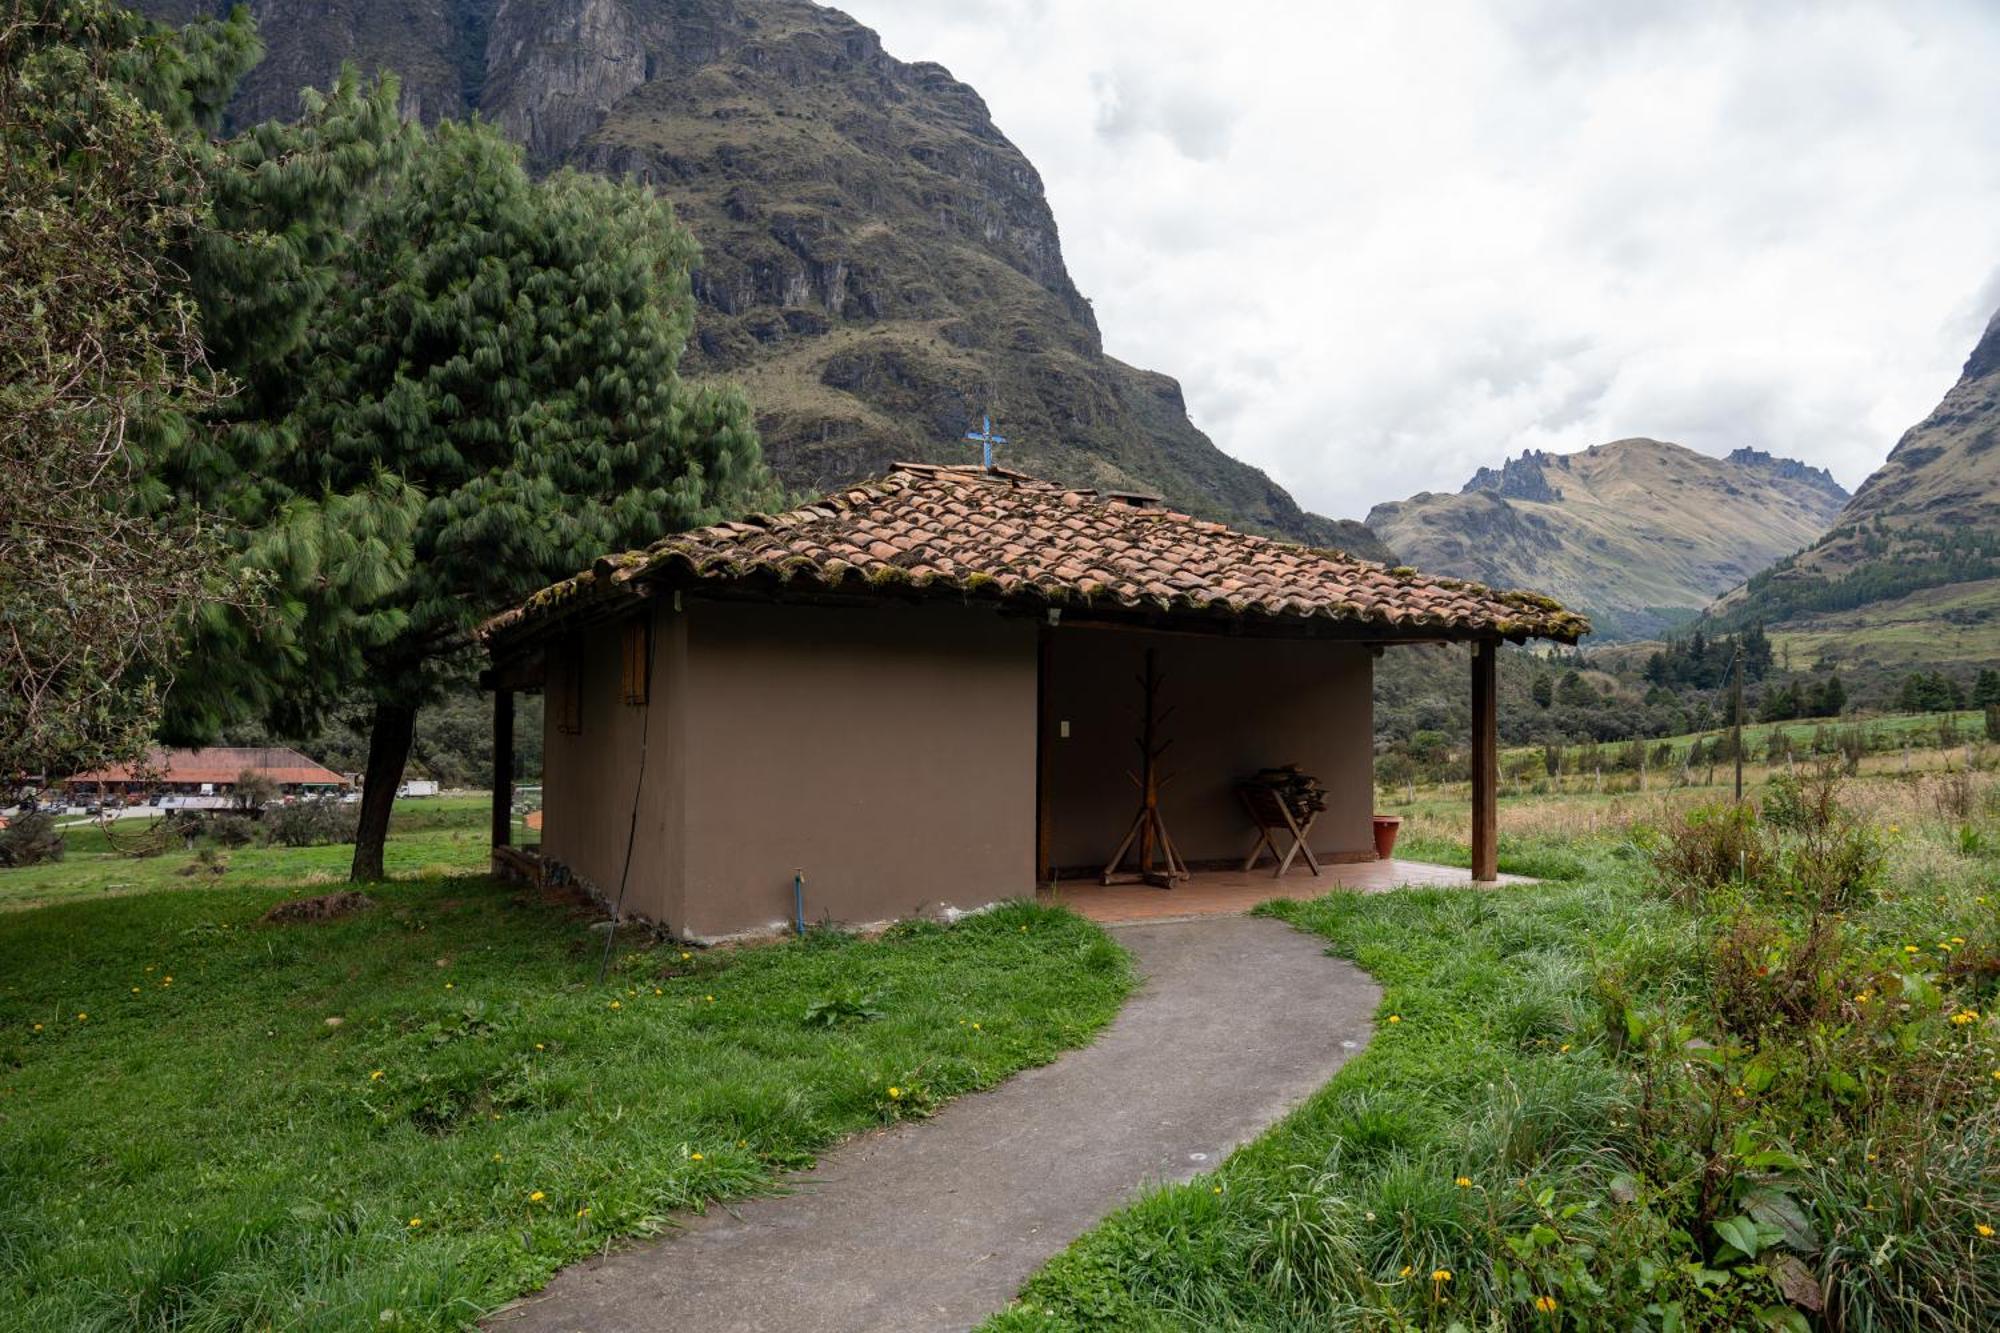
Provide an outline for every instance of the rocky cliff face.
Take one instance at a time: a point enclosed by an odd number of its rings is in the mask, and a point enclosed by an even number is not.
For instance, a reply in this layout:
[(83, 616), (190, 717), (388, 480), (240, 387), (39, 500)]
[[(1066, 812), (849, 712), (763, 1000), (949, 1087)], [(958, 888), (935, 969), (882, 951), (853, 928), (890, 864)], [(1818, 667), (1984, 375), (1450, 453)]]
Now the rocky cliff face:
[[(892, 460), (963, 461), (977, 456), (959, 437), (987, 411), (1010, 441), (1000, 455), (1011, 466), (1075, 484), (1161, 493), (1174, 505), (1250, 528), (1379, 557), (1386, 554), (1365, 527), (1307, 514), (1263, 473), (1224, 455), (1189, 421), (1178, 384), (1105, 355), (1091, 309), (1066, 272), (1054, 219), (1034, 168), (994, 125), (979, 95), (938, 65), (895, 60), (873, 32), (837, 11), (796, 0), (252, 0), (269, 52), (232, 109), (240, 122), (293, 110), (298, 87), (326, 81), (344, 60), (400, 74), (405, 113), (428, 120), (476, 111), (506, 128), (541, 169), (569, 165), (643, 180), (671, 199), (704, 248), (694, 287), (702, 308), (687, 369), (741, 380), (757, 407), (768, 457), (791, 486), (817, 490), (881, 470)], [(184, 18), (201, 0), (154, 0), (154, 12)]]
[(1401, 557), (1420, 567), (1503, 585), (1536, 588), (1591, 614), (1601, 640), (1641, 637), (1696, 615), (1709, 599), (1781, 555), (1796, 551), (1823, 532), (1847, 496), (1824, 471), (1752, 450), (1718, 460), (1671, 443), (1629, 438), (1565, 456), (1531, 451), (1497, 469), (1481, 468), (1458, 495), (1426, 493), (1371, 510), (1367, 523)]

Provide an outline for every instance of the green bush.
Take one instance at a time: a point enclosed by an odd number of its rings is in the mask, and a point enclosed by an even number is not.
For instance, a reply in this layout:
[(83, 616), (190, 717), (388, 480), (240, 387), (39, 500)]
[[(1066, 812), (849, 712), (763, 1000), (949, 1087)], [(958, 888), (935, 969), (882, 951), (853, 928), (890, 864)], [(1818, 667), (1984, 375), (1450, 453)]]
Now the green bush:
[(276, 845), (298, 847), (351, 843), (355, 841), (359, 807), (331, 798), (306, 798), (288, 805), (275, 806), (266, 811), (263, 822), (269, 841)]
[(19, 867), (61, 861), (65, 850), (64, 840), (52, 816), (44, 811), (26, 811), (14, 817), (0, 833), (0, 867)]

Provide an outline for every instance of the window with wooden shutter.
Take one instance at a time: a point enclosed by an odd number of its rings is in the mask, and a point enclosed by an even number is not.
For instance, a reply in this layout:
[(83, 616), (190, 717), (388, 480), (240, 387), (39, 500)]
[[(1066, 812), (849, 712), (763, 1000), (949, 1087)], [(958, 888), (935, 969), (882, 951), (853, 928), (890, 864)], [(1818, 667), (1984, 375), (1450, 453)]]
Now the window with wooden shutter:
[(582, 727), (581, 700), (582, 666), (580, 645), (572, 638), (565, 641), (560, 652), (555, 654), (551, 666), (552, 686), (550, 704), (554, 712), (558, 732), (569, 735), (581, 734)]
[(648, 704), (650, 672), (650, 637), (646, 621), (642, 618), (635, 618), (624, 623), (622, 627), (621, 676), (621, 690), (624, 704), (639, 706)]

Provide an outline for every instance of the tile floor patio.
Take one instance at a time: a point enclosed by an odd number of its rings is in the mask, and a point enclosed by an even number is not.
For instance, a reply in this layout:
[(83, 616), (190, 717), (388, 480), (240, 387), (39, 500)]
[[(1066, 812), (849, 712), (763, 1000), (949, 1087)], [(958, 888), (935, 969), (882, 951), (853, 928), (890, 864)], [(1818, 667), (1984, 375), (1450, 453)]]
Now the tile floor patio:
[[(1037, 894), (1040, 901), (1065, 904), (1085, 917), (1106, 925), (1242, 913), (1271, 898), (1310, 898), (1340, 889), (1373, 894), (1403, 887), (1470, 885), (1468, 869), (1404, 860), (1323, 864), (1320, 876), (1298, 863), (1281, 881), (1269, 869), (1196, 872), (1190, 879), (1171, 891), (1143, 884), (1099, 885), (1094, 878), (1065, 882)], [(1525, 884), (1535, 882), (1521, 876), (1501, 875), (1500, 884)]]

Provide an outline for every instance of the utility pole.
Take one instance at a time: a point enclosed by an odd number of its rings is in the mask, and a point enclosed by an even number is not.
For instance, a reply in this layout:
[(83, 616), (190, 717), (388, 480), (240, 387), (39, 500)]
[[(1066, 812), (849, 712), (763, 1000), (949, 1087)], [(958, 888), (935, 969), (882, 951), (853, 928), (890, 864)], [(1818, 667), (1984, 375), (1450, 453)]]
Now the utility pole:
[(1735, 802), (1740, 805), (1743, 799), (1743, 773), (1744, 765), (1743, 742), (1743, 654), (1739, 635), (1733, 659), (1734, 679), (1732, 698), (1733, 720), (1734, 779)]

